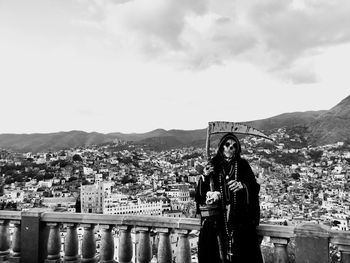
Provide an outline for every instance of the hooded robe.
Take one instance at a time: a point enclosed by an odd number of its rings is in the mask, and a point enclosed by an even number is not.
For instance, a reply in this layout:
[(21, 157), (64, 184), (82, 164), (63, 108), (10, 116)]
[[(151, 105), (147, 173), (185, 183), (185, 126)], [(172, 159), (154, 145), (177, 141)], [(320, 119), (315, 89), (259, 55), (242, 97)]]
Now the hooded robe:
[[(214, 172), (200, 180), (197, 186), (195, 198), (198, 210), (200, 206), (205, 206), (206, 198), (206, 192), (215, 190), (220, 192), (220, 199), (216, 204), (217, 208), (210, 216), (206, 215), (201, 217), (202, 224), (198, 244), (198, 257), (199, 263), (226, 263), (230, 262), (239, 263), (263, 263), (260, 247), (260, 243), (256, 231), (256, 227), (259, 223), (260, 218), (259, 195), (260, 186), (256, 181), (254, 174), (248, 162), (240, 156), (241, 148), (238, 138), (232, 133), (228, 133), (220, 140), (217, 154), (209, 161), (214, 168)], [(223, 154), (223, 146), (229, 139), (233, 139), (237, 145), (234, 156), (230, 160), (226, 160)], [(243, 188), (234, 193), (229, 190), (227, 185), (227, 181), (233, 179), (242, 183)], [(210, 190), (210, 178), (212, 178), (212, 184), (214, 189)]]

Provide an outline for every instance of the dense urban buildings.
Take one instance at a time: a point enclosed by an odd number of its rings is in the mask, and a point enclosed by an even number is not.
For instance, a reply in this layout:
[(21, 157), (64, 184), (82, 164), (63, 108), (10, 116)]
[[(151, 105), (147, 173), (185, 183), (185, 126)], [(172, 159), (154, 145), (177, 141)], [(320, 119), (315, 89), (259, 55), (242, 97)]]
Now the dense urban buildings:
[[(113, 214), (137, 214), (191, 217), (195, 216), (195, 207), (193, 196), (198, 176), (206, 160), (204, 149), (192, 147), (162, 151), (155, 151), (141, 145), (118, 141), (109, 145), (61, 150), (57, 152), (27, 153), (16, 153), (5, 150), (0, 151), (0, 175), (1, 193), (0, 200), (2, 209), (25, 210), (34, 207), (45, 207), (51, 210), (90, 213)], [(302, 128), (293, 130), (279, 129), (270, 135), (274, 139), (273, 143), (253, 137), (242, 138), (243, 152), (245, 158), (249, 160), (261, 185), (260, 200), (261, 204), (262, 222), (276, 224), (296, 224), (306, 221), (312, 221), (330, 225), (334, 229), (349, 230), (350, 202), (349, 204), (350, 150), (348, 142), (339, 142), (335, 144), (311, 147), (303, 136)]]

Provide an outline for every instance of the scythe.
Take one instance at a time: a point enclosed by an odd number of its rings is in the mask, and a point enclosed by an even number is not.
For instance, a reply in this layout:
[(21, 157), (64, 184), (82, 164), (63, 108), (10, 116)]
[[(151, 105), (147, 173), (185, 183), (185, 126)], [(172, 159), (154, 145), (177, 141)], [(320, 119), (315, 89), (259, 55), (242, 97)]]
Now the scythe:
[(261, 131), (257, 129), (244, 124), (231, 122), (223, 121), (214, 121), (208, 123), (206, 142), (206, 151), (208, 161), (210, 158), (210, 136), (213, 134), (223, 133), (227, 133), (232, 132), (232, 133), (241, 134), (252, 135), (264, 138), (272, 141), (272, 139), (266, 135)]

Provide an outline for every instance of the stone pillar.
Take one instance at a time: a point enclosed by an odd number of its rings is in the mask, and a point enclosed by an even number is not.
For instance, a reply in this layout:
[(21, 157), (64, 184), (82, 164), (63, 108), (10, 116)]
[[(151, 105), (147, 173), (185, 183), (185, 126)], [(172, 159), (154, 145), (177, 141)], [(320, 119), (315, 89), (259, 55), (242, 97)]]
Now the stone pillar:
[(100, 262), (103, 263), (114, 263), (114, 250), (115, 248), (114, 243), (114, 239), (112, 231), (113, 227), (112, 225), (100, 225), (101, 233), (101, 238), (100, 257)]
[(129, 226), (120, 226), (119, 229), (120, 233), (119, 234), (119, 240), (118, 257), (119, 263), (131, 263), (133, 250), (132, 244), (131, 233), (131, 227)]
[(289, 242), (289, 239), (287, 238), (283, 238), (271, 237), (270, 240), (272, 241), (270, 242), (274, 244), (274, 263), (287, 263), (288, 261), (288, 253), (287, 246)]
[(176, 263), (191, 263), (191, 250), (188, 235), (189, 235), (189, 231), (187, 230), (180, 230), (176, 231), (179, 237), (177, 249), (176, 258)]
[(2, 262), (7, 260), (9, 256), (10, 252), (10, 244), (9, 225), (9, 220), (0, 220), (0, 261)]
[(329, 234), (330, 228), (323, 225), (316, 224), (310, 223), (306, 223), (300, 225), (295, 228), (296, 243), (295, 254), (296, 263), (306, 263), (310, 262), (325, 263), (329, 263), (329, 242), (330, 236)]
[(157, 260), (158, 258), (158, 263), (171, 263), (172, 261), (172, 255), (170, 239), (170, 230), (167, 228), (157, 228), (156, 231), (158, 232), (159, 238), (158, 251), (158, 255)]
[(65, 224), (67, 233), (65, 238), (64, 245), (64, 263), (78, 263), (78, 256), (79, 258), (78, 251), (78, 239), (77, 228), (77, 224)]
[(82, 227), (84, 227), (84, 233), (82, 243), (82, 257), (81, 262), (84, 263), (92, 263), (96, 262), (96, 243), (94, 231), (94, 225), (92, 224), (82, 224)]
[(21, 212), (21, 248), (21, 262), (32, 263), (43, 263), (47, 250), (47, 229), (44, 224), (40, 222), (41, 214), (46, 211), (43, 209), (36, 208), (28, 211)]
[(47, 225), (49, 228), (49, 233), (47, 247), (47, 254), (48, 252), (47, 258), (44, 263), (59, 263), (60, 261), (61, 242), (60, 237), (59, 224), (57, 223), (48, 223)]
[(139, 242), (137, 252), (137, 263), (148, 263), (151, 261), (152, 257), (151, 245), (150, 238), (150, 231), (148, 227), (140, 227), (136, 228), (136, 231), (139, 232)]
[(13, 223), (14, 227), (14, 229), (12, 241), (12, 249), (13, 253), (12, 254), (9, 258), (9, 262), (14, 263), (18, 263), (20, 262), (21, 254), (21, 222), (19, 221), (14, 221), (10, 222)]

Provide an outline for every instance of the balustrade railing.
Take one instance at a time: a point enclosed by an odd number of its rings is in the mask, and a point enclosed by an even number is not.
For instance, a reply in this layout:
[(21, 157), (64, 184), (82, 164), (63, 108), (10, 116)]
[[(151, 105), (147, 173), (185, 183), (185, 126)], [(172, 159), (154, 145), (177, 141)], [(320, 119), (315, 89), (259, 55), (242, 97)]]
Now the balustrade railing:
[[(191, 231), (200, 229), (200, 219), (174, 218), (155, 216), (83, 214), (48, 212), (34, 209), (26, 212), (8, 211), (0, 211), (0, 262), (50, 263), (57, 262), (97, 262), (110, 263), (114, 262), (125, 263), (133, 262), (138, 263), (148, 263), (156, 256), (158, 263), (170, 263), (174, 260), (178, 263), (191, 263), (191, 249), (189, 237)], [(295, 239), (295, 262), (300, 263), (304, 262), (317, 263), (329, 262), (329, 244), (336, 245), (341, 254), (341, 263), (350, 263), (350, 232), (344, 231), (334, 231), (323, 225), (307, 223), (295, 227), (271, 225), (260, 225), (257, 230), (260, 237), (269, 237), (274, 246), (274, 263), (288, 263), (288, 244), (291, 238)], [(177, 236), (176, 251), (172, 247), (172, 236)], [(153, 255), (152, 251), (155, 246), (157, 247), (157, 255)]]

